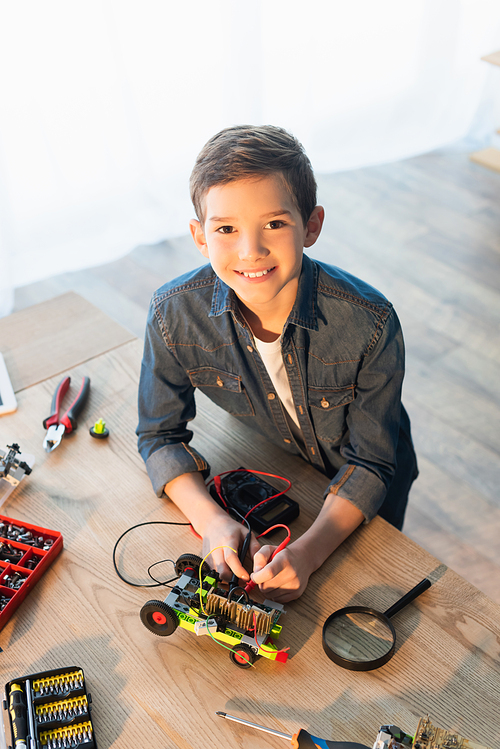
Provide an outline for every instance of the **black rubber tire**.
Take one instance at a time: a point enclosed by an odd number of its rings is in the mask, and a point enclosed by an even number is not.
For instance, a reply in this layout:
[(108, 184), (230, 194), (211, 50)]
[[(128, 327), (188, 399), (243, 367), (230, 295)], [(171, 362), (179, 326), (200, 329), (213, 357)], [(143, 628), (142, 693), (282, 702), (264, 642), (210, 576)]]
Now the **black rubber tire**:
[[(140, 616), (142, 622), (147, 629), (158, 636), (168, 636), (174, 633), (179, 623), (178, 617), (175, 611), (163, 601), (154, 600), (150, 600), (141, 607)], [(157, 615), (155, 620), (155, 614)]]
[[(187, 568), (192, 568), (193, 571), (192, 576), (194, 577), (198, 576), (201, 562), (202, 564), (202, 559), (196, 555), (188, 553), (180, 555), (175, 564), (176, 575), (181, 576)], [(210, 569), (207, 563), (203, 562), (202, 574), (206, 575), (210, 573)]]
[(232, 662), (240, 668), (249, 668), (254, 662), (257, 656), (252, 648), (246, 644), (241, 644), (233, 647), (233, 648), (229, 655)]

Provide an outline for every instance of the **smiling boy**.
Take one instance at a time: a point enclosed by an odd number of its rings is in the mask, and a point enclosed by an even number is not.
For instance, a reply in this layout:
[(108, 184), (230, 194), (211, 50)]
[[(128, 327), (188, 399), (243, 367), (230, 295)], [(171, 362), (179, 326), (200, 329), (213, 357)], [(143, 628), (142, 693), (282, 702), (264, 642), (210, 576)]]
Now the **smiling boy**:
[(212, 554), (213, 565), (225, 579), (233, 572), (245, 581), (250, 577), (231, 548), (239, 549), (247, 530), (215, 504), (205, 486), (209, 463), (189, 445), (193, 434), (185, 426), (195, 415), (194, 392), (197, 387), (233, 416), (261, 431), (272, 442), (305, 459), (325, 474), (325, 501), (315, 521), (306, 532), (268, 563), (273, 547), (260, 545), (252, 536), (253, 579), (268, 597), (283, 603), (301, 595), (311, 575), (361, 522), (370, 520), (377, 512), (398, 527), (402, 526), (410, 486), (417, 474), (409, 421), (400, 401), (404, 367), (404, 346), (399, 322), (391, 304), (376, 290), (338, 268), (311, 260), (303, 251), (316, 243), (323, 225), (324, 209), (316, 204), (316, 185), (310, 163), (299, 142), (282, 128), (239, 126), (222, 130), (207, 143), (199, 155), (191, 176), (191, 194), (198, 219), (189, 222), (194, 242), (209, 264), (164, 285), (153, 297), (147, 327), (139, 393), (139, 448), (158, 496), (165, 494), (180, 508), (203, 539), (204, 553), (223, 545)]

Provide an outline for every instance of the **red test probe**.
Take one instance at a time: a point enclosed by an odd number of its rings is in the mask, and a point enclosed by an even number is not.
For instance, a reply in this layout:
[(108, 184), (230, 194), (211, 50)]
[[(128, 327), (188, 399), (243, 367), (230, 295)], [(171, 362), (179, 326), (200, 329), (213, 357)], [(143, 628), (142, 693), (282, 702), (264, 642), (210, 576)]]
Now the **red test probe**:
[[(279, 545), (272, 554), (267, 563), (269, 564), (277, 554), (285, 548), (289, 542), (291, 537), (289, 528), (287, 526), (279, 524), (274, 526), (267, 531), (257, 537), (258, 538), (264, 535), (268, 532), (278, 527), (282, 527), (286, 529), (288, 534), (286, 538)], [(256, 585), (256, 583), (251, 580), (246, 584), (244, 589), (247, 592), (251, 592)]]

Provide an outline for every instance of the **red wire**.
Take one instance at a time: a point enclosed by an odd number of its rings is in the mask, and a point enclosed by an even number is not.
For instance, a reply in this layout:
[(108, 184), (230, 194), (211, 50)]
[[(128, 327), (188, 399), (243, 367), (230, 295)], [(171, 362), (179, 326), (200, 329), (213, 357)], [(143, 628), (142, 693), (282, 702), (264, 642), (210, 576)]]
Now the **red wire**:
[(290, 529), (284, 524), (275, 524), (257, 536), (259, 538), (265, 535), (271, 531), (277, 528), (281, 527), (286, 529), (288, 535), (284, 542), (282, 542), (278, 548), (274, 553), (275, 555), (279, 549), (280, 550), (286, 546), (290, 539), (291, 533)]
[(207, 488), (213, 481), (218, 495), (226, 509), (229, 508), (222, 495), (220, 477), (237, 472), (243, 472), (271, 477), (287, 482), (288, 486), (281, 491), (256, 504), (244, 517), (247, 519), (250, 514), (258, 507), (268, 502), (272, 499), (279, 497), (288, 492), (292, 485), (291, 481), (284, 477), (266, 472), (248, 469), (235, 469), (235, 470), (223, 472), (212, 479), (206, 484)]

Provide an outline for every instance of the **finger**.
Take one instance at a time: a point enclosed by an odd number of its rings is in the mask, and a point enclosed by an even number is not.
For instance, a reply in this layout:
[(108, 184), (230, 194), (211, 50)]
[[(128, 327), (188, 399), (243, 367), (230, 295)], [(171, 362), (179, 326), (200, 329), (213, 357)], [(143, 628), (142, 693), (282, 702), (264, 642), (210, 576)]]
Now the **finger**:
[(215, 569), (221, 580), (227, 581), (231, 579), (232, 573), (229, 567), (226, 562), (223, 551), (221, 550), (213, 551), (208, 560), (211, 568)]
[(238, 578), (248, 581), (250, 577), (248, 573), (243, 566), (239, 559), (237, 554), (230, 550), (226, 550), (225, 555), (225, 562), (232, 572), (238, 576)]
[(272, 554), (276, 547), (267, 545), (260, 548), (259, 549), (254, 556), (253, 560), (254, 564), (253, 573), (258, 572), (262, 569), (267, 565)]
[(252, 573), (251, 578), (256, 584), (260, 586), (266, 583), (268, 583), (275, 578), (276, 575), (272, 563), (265, 566), (259, 570)]

